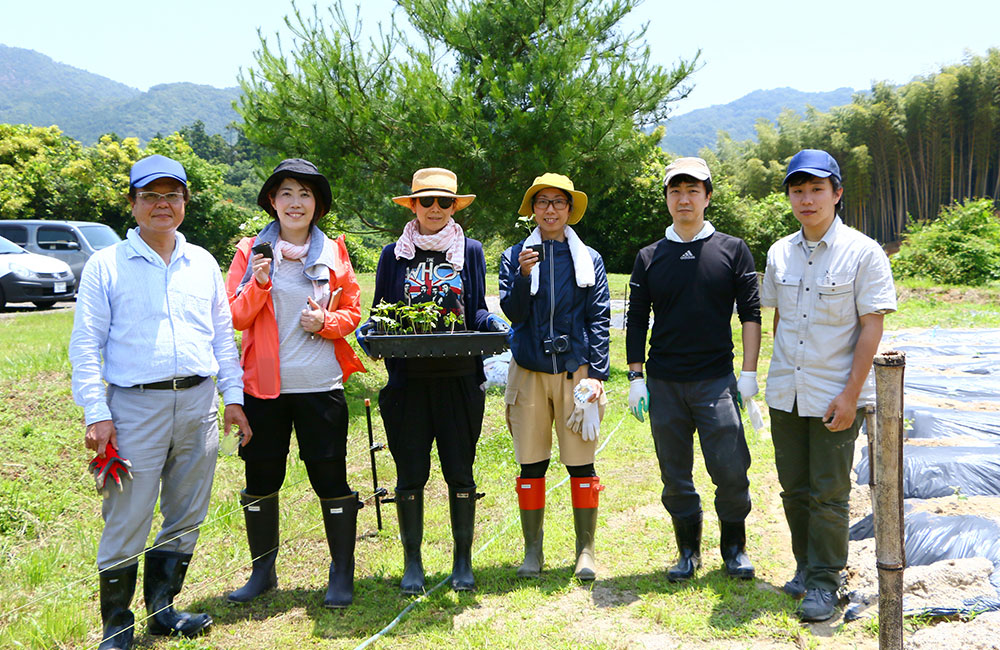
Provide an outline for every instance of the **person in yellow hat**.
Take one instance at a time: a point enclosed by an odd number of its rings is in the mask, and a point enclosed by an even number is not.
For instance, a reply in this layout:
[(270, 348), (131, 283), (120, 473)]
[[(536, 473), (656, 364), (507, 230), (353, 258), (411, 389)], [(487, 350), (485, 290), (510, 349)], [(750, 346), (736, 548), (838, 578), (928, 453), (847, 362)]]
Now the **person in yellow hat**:
[(586, 246), (570, 226), (579, 222), (587, 208), (587, 196), (565, 175), (549, 173), (537, 177), (525, 193), (518, 213), (533, 218), (536, 226), (525, 240), (507, 249), (502, 256), (499, 281), (500, 305), (512, 326), (511, 345), (512, 355), (505, 395), (507, 418), (520, 471), (516, 484), (525, 544), (525, 558), (516, 575), (524, 577), (539, 577), (543, 561), (543, 521), (545, 498), (545, 476), (551, 457), (553, 424), (559, 444), (559, 458), (570, 475), (576, 539), (576, 577), (582, 580), (595, 580), (594, 541), (600, 485), (594, 465), (600, 423), (606, 401), (602, 383), (608, 378), (610, 306), (608, 282), (601, 254)]
[[(448, 487), (454, 549), (451, 587), (458, 592), (475, 589), (471, 558), (477, 492), (472, 469), (485, 407), (485, 374), (481, 355), (472, 357), (386, 358), (388, 382), (379, 394), (379, 407), (397, 472), (395, 499), (404, 553), (403, 593), (423, 594), (425, 580), (421, 557), (425, 484), (429, 477), (431, 448), (436, 439), (442, 471)], [(410, 194), (391, 199), (415, 213), (396, 242), (385, 247), (378, 262), (372, 305), (403, 301), (409, 304), (435, 302), (445, 311), (456, 313), (465, 324), (458, 328), (481, 331), (507, 331), (508, 324), (488, 311), (485, 299), (485, 259), (481, 242), (467, 237), (452, 215), (473, 203), (475, 194), (457, 194), (457, 176), (445, 168), (420, 169), (413, 175)], [(370, 320), (355, 333), (360, 344), (367, 353), (367, 336), (374, 324)]]

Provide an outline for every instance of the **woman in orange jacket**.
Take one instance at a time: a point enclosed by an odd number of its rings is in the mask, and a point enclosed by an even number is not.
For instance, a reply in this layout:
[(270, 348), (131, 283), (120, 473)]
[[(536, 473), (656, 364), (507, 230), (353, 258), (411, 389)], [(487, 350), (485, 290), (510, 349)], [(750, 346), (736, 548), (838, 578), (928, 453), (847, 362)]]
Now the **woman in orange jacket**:
[(311, 162), (301, 159), (288, 159), (279, 164), (260, 190), (257, 203), (274, 219), (255, 237), (240, 240), (226, 283), (235, 328), (242, 331), (245, 410), (255, 436), (238, 452), (245, 463), (246, 486), (241, 495), (253, 565), (248, 583), (228, 595), (229, 602), (246, 603), (277, 585), (275, 562), (278, 545), (278, 491), (283, 483), (292, 427), (313, 488), (318, 495), (332, 559), (324, 607), (345, 608), (353, 601), (354, 552), (357, 512), (361, 505), (346, 479), (346, 449), (348, 414), (343, 385), (352, 372), (365, 369), (344, 337), (354, 331), (360, 320), (360, 290), (342, 237), (331, 241), (315, 224), (329, 209), (331, 200), (330, 184)]

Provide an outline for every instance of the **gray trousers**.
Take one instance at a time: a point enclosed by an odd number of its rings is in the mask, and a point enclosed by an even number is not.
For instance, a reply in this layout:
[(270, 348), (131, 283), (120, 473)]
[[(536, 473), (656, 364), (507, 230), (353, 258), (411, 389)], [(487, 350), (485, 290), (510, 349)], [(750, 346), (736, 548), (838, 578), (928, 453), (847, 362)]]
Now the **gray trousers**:
[(743, 522), (751, 508), (747, 471), (751, 461), (736, 400), (736, 379), (731, 373), (719, 378), (687, 382), (670, 382), (651, 377), (647, 380), (650, 427), (659, 464), (663, 486), (661, 501), (672, 517), (689, 518), (701, 512), (701, 502), (692, 479), (693, 457), (693, 434), (697, 430), (707, 470), (716, 487), (715, 508), (720, 520), (734, 523)]
[(145, 390), (108, 386), (107, 400), (117, 432), (118, 454), (132, 463), (133, 480), (123, 479), (123, 492), (112, 487), (103, 501), (102, 514), (105, 524), (98, 550), (97, 561), (99, 570), (134, 564), (146, 545), (158, 496), (163, 522), (154, 542), (160, 550), (189, 554), (193, 552), (199, 533), (198, 528), (206, 516), (213, 480), (219, 441), (215, 381), (207, 380), (197, 386), (183, 390)]

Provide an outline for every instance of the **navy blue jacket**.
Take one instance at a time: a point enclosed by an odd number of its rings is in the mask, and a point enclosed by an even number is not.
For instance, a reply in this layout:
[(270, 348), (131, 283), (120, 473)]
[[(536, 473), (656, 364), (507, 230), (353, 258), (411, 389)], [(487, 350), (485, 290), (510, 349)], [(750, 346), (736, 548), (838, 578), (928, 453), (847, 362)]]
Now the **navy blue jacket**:
[[(465, 237), (465, 261), (460, 275), (463, 285), (463, 297), (465, 318), (468, 327), (477, 331), (488, 331), (487, 322), (489, 314), (485, 299), (485, 277), (486, 271), (484, 254), (481, 243), (477, 240)], [(395, 241), (383, 247), (377, 268), (372, 306), (374, 307), (383, 299), (390, 304), (405, 300), (403, 289), (409, 260), (396, 258), (394, 253)], [(386, 358), (385, 363), (388, 375), (387, 385), (392, 386), (404, 385), (406, 381), (406, 359)], [(479, 383), (485, 382), (482, 357), (478, 355), (475, 359)]]
[[(600, 253), (587, 246), (595, 267), (595, 285), (587, 288), (577, 287), (569, 245), (565, 242), (549, 240), (543, 242), (546, 257), (539, 264), (539, 288), (535, 296), (530, 295), (530, 277), (521, 276), (518, 256), (524, 245), (523, 241), (507, 249), (502, 256), (499, 281), (500, 306), (512, 325), (511, 347), (513, 358), (521, 367), (534, 371), (553, 374), (576, 371), (580, 365), (589, 364), (588, 376), (605, 381), (609, 375), (609, 356), (610, 297), (606, 273)], [(544, 340), (564, 335), (569, 337), (570, 347), (564, 352), (544, 353)]]

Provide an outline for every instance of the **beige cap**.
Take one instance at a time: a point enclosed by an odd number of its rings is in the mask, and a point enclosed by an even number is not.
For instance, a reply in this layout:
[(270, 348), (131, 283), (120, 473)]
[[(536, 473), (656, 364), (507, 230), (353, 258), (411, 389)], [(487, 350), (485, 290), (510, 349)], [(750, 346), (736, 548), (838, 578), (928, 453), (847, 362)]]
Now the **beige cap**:
[(666, 188), (672, 178), (679, 175), (687, 175), (701, 181), (711, 180), (711, 174), (708, 166), (705, 160), (699, 157), (683, 157), (674, 160), (671, 164), (667, 166), (663, 183), (663, 187)]

